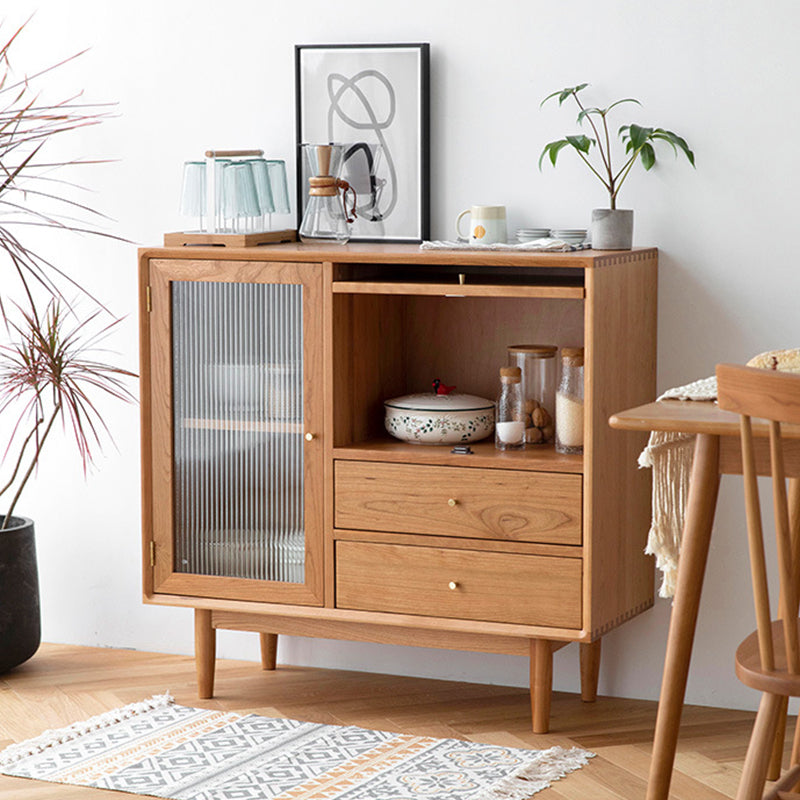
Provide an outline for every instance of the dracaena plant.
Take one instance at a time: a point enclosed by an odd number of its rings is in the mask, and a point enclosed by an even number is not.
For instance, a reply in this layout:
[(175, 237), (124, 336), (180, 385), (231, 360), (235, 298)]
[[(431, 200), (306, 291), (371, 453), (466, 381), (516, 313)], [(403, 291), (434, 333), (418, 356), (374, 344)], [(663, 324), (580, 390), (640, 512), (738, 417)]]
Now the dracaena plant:
[[(29, 303), (33, 303), (33, 295), (41, 288), (47, 294), (63, 297), (62, 287), (68, 285), (88, 295), (80, 285), (57, 265), (34, 249), (28, 242), (37, 229), (49, 228), (118, 238), (93, 226), (104, 216), (77, 199), (77, 187), (61, 174), (69, 168), (100, 162), (87, 159), (61, 160), (48, 158), (46, 145), (55, 138), (99, 123), (106, 116), (108, 105), (83, 103), (80, 93), (52, 102), (45, 102), (43, 81), (55, 70), (83, 54), (78, 54), (29, 74), (19, 75), (12, 67), (11, 49), (28, 25), (27, 21), (5, 39), (0, 39), (0, 280), (7, 292), (12, 276), (16, 277)], [(0, 294), (0, 316), (5, 317), (4, 297)]]
[[(36, 470), (43, 448), (59, 419), (71, 433), (86, 471), (107, 429), (94, 399), (104, 394), (120, 399), (133, 399), (123, 382), (134, 374), (97, 358), (99, 343), (119, 322), (72, 277), (29, 244), (43, 227), (67, 232), (85, 232), (117, 238), (90, 225), (99, 214), (73, 198), (76, 187), (61, 176), (66, 168), (99, 162), (82, 159), (74, 161), (52, 160), (46, 156), (46, 145), (54, 138), (99, 123), (106, 107), (80, 102), (80, 94), (55, 102), (44, 102), (40, 82), (65, 60), (20, 78), (12, 68), (11, 47), (26, 27), (26, 22), (0, 44), (0, 286), (0, 420), (3, 432), (9, 431), (7, 446), (0, 446), (0, 502), (1, 528), (7, 527), (23, 489)], [(78, 317), (79, 303), (66, 301), (62, 290), (68, 286), (79, 291), (83, 303), (92, 303), (93, 312)], [(21, 299), (10, 300), (14, 283)]]
[(591, 171), (601, 182), (609, 194), (610, 208), (616, 209), (618, 192), (638, 159), (648, 172), (656, 163), (656, 146), (660, 141), (669, 144), (677, 156), (682, 152), (691, 164), (695, 166), (695, 158), (687, 143), (682, 137), (667, 129), (630, 124), (621, 126), (617, 134), (624, 146), (624, 157), (615, 164), (612, 160), (611, 137), (608, 118), (611, 111), (624, 104), (631, 103), (642, 105), (634, 98), (627, 98), (616, 101), (604, 108), (584, 105), (579, 95), (589, 84), (584, 83), (555, 92), (545, 98), (541, 105), (556, 97), (560, 106), (571, 98), (575, 101), (579, 110), (577, 121), (579, 126), (587, 124), (591, 130), (593, 137), (582, 133), (567, 136), (546, 144), (539, 158), (539, 169), (547, 156), (555, 167), (559, 153), (565, 148), (572, 148)]
[(0, 346), (0, 416), (14, 418), (10, 438), (1, 462), (5, 469), (0, 486), (0, 498), (10, 497), (1, 528), (7, 527), (21, 493), (34, 473), (44, 446), (56, 422), (61, 420), (63, 427), (71, 430), (85, 471), (93, 461), (93, 452), (108, 429), (92, 397), (98, 393), (124, 400), (134, 399), (122, 380), (135, 376), (131, 372), (103, 362), (98, 357), (102, 340), (120, 320), (114, 320), (95, 331), (99, 310), (80, 320), (72, 306), (68, 307), (55, 297), (49, 301), (43, 314), (17, 306), (18, 318), (6, 317), (7, 328), (10, 332), (10, 341)]

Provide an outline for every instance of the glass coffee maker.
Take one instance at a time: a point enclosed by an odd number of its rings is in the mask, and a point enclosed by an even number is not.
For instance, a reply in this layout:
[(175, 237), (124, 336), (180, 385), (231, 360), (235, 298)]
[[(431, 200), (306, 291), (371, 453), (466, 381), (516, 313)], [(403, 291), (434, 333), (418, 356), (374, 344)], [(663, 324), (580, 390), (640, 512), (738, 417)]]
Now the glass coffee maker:
[[(302, 242), (323, 242), (344, 244), (350, 239), (350, 231), (349, 224), (355, 220), (356, 193), (348, 182), (338, 177), (342, 166), (344, 145), (334, 144), (302, 144), (304, 171), (304, 175), (308, 176), (308, 196), (299, 233)], [(348, 197), (350, 206), (348, 211)]]

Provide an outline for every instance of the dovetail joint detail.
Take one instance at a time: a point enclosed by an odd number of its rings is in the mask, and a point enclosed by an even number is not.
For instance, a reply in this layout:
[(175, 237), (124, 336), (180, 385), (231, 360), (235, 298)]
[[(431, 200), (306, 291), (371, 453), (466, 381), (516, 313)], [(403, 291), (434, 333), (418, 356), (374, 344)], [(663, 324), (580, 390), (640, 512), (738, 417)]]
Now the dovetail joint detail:
[(648, 600), (622, 614), (618, 615), (613, 621), (610, 621), (592, 631), (592, 638), (593, 640), (601, 636), (620, 625), (626, 621), (636, 616), (654, 605), (654, 598), (649, 598)]

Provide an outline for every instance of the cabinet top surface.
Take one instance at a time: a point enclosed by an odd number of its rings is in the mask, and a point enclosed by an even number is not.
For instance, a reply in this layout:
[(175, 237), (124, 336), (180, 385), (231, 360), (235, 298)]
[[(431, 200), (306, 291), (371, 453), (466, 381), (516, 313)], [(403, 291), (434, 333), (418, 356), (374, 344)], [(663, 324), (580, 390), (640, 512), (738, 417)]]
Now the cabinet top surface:
[(634, 248), (628, 251), (604, 251), (584, 250), (568, 252), (536, 252), (448, 250), (423, 250), (416, 244), (353, 243), (335, 246), (298, 243), (284, 243), (249, 247), (219, 247), (199, 246), (140, 248), (139, 253), (141, 259), (159, 258), (208, 260), (289, 261), (349, 263), (378, 263), (488, 265), (528, 267), (532, 266), (563, 267), (581, 269), (600, 267), (613, 264), (651, 259), (657, 256), (657, 248)]

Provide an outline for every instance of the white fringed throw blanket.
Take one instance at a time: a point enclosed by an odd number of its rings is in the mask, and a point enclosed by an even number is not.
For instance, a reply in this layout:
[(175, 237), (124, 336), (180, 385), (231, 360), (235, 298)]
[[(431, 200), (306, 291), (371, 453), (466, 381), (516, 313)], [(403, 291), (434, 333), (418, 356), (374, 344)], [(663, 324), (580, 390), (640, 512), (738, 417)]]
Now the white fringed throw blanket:
[[(695, 440), (695, 436), (691, 434), (656, 431), (650, 433), (648, 444), (639, 456), (639, 467), (652, 467), (652, 519), (645, 552), (655, 556), (657, 568), (662, 572), (662, 582), (659, 592), (660, 597), (673, 597), (675, 590), (685, 508), (688, 492)], [(658, 400), (681, 400), (714, 401), (717, 395), (716, 377), (712, 376), (668, 391), (661, 395)]]
[[(656, 557), (656, 565), (662, 572), (663, 578), (659, 593), (660, 597), (673, 597), (675, 592), (686, 501), (688, 494), (695, 440), (694, 435), (680, 433), (652, 432), (648, 444), (639, 457), (639, 466), (653, 468), (652, 521), (645, 552)], [(800, 372), (800, 348), (767, 351), (756, 355), (747, 362), (747, 366), (791, 372)], [(657, 401), (670, 400), (717, 401), (716, 377), (712, 376), (666, 391)]]

